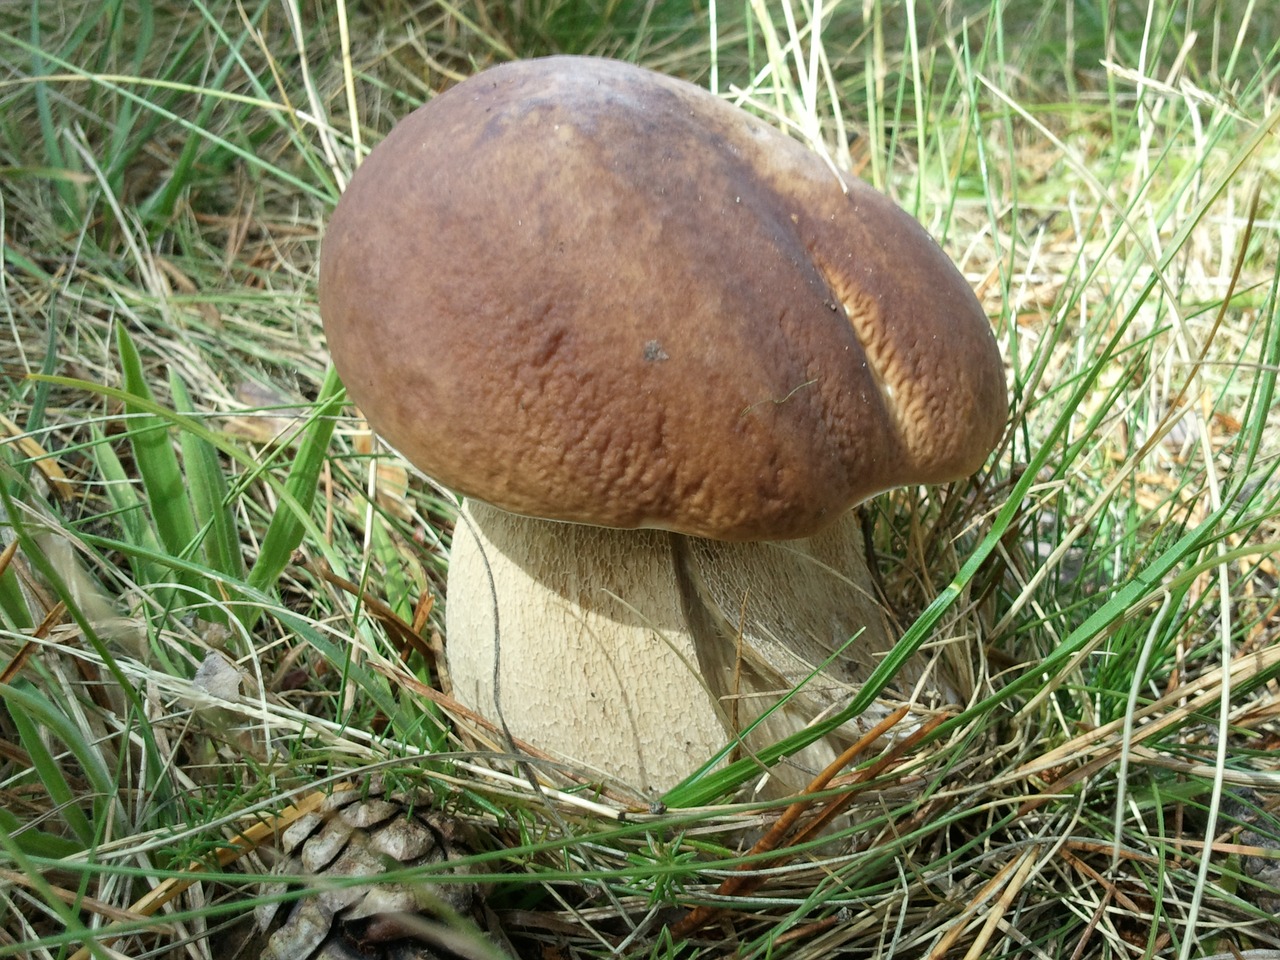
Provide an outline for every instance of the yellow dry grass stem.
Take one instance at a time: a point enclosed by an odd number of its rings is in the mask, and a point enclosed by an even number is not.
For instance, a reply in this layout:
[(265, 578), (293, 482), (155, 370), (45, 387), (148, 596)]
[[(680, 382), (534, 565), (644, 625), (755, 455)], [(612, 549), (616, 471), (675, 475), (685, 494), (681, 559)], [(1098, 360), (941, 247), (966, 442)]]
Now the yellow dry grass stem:
[(7, 417), (0, 415), (0, 429), (10, 438), (0, 443), (13, 443), (21, 454), (33, 463), (60, 498), (69, 499), (74, 495), (74, 488), (69, 479), (51, 453), (44, 448), (32, 435), (21, 429)]
[[(118, 923), (130, 923), (146, 919), (150, 915), (118, 908), (100, 899), (85, 895), (79, 891), (69, 889), (44, 882), (38, 884), (27, 875), (15, 870), (0, 869), (0, 881), (38, 892), (49, 890), (61, 901), (68, 906), (84, 910), (96, 915), (106, 917)], [(88, 956), (87, 949), (83, 949), (76, 956)]]
[(978, 934), (963, 960), (975, 960), (982, 955), (1002, 917), (1029, 877), (1039, 855), (1041, 846), (1035, 845), (1026, 849), (1020, 858), (1007, 862), (982, 888), (927, 956), (927, 960), (943, 960), (954, 944), (970, 927), (969, 921), (977, 916), (979, 911), (1000, 890), (999, 896), (988, 912)]
[[(1214, 706), (1236, 685), (1271, 669), (1280, 662), (1280, 646), (1271, 645), (1256, 652), (1236, 656), (1227, 671), (1213, 670), (1193, 681), (1179, 686), (1163, 698), (1145, 708), (1082, 735), (1014, 771), (1006, 780), (1047, 772), (1048, 789), (1025, 800), (1019, 808), (1019, 817), (1026, 816), (1042, 804), (1119, 761), (1173, 769), (1207, 778), (1219, 777), (1222, 782), (1267, 789), (1280, 785), (1280, 775), (1257, 772), (1247, 773), (1216, 769), (1212, 766), (1187, 764), (1140, 745), (1162, 731)], [(1177, 844), (1201, 849), (1208, 847), (1215, 853), (1241, 852), (1226, 849), (1231, 845), (1179, 839)], [(1121, 842), (1118, 834), (1112, 846), (1113, 864), (1121, 858)], [(1077, 762), (1084, 757), (1092, 757), (1086, 762)]]
[[(1243, 876), (1242, 860), (1273, 862), (1280, 697), (1275, 371), (1277, 77), (1273, 4), (1224, 0), (1146, 37), (1118, 20), (1091, 36), (1078, 7), (1048, 6), (1024, 36), (1009, 4), (954, 22), (948, 8), (900, 48), (893, 0), (801, 5), (718, 5), (719, 23), (693, 41), (662, 28), (629, 42), (605, 34), (593, 48), (730, 91), (912, 206), (965, 271), (1000, 334), (1016, 389), (1015, 431), (982, 484), (929, 498), (910, 490), (874, 503), (880, 571), (905, 629), (964, 564), (1038, 450), (1063, 451), (1036, 470), (993, 562), (925, 642), (970, 636), (988, 657), (973, 666), (987, 705), (868, 783), (863, 769), (828, 782), (823, 795), (854, 798), (844, 817), (862, 826), (847, 857), (792, 857), (796, 823), (724, 914), (678, 949), (692, 960), (719, 955), (729, 927), (738, 953), (818, 960), (846, 951), (943, 957), (1160, 955), (1199, 943), (1207, 955), (1256, 955), (1280, 942), (1267, 907), (1273, 876)], [(154, 5), (155, 36), (197, 37), (191, 64), (171, 62), (164, 42), (145, 49), (132, 17), (111, 27), (91, 0), (71, 0), (60, 19), (0, 7), (10, 77), (0, 83), (0, 114), (34, 135), (0, 143), (0, 298), (11, 335), (0, 339), (12, 399), (0, 422), (0, 466), (16, 507), (57, 533), (47, 561), (64, 578), (72, 557), (76, 590), (50, 591), (18, 539), (0, 551), (8, 605), (0, 679), (30, 683), (72, 726), (47, 768), (81, 793), (81, 761), (100, 759), (122, 779), (100, 846), (74, 860), (86, 896), (0, 863), (3, 954), (53, 955), (43, 938), (94, 937), (97, 956), (173, 951), (180, 937), (208, 937), (210, 891), (260, 901), (222, 871), (321, 800), (318, 793), (259, 823), (243, 810), (274, 810), (311, 791), (316, 762), (343, 778), (374, 769), (427, 782), (449, 809), (513, 848), (505, 867), (524, 908), (504, 917), (510, 931), (566, 955), (660, 955), (650, 937), (733, 874), (741, 837), (763, 834), (782, 811), (735, 805), (661, 810), (642, 796), (609, 790), (530, 750), (515, 767), (510, 742), (451, 700), (438, 639), (449, 509), (353, 418), (343, 418), (323, 472), (313, 531), (263, 604), (260, 630), (226, 641), (200, 619), (212, 601), (167, 584), (195, 567), (135, 534), (150, 518), (117, 408), (71, 382), (119, 385), (114, 326), (128, 327), (163, 405), (171, 370), (192, 396), (193, 420), (220, 438), (229, 509), (246, 559), (258, 550), (327, 361), (315, 309), (315, 255), (330, 205), (367, 148), (413, 105), (491, 62), (530, 54), (562, 0), (526, 2), (528, 37), (501, 4), (340, 4), (325, 18), (305, 6)], [(1224, 505), (1222, 525), (1081, 643), (1078, 655), (1044, 670), (1040, 660), (1107, 600), (1108, 590)], [(189, 711), (187, 674), (212, 646), (221, 647), (258, 680), (231, 710), (262, 734), (237, 740)], [(31, 753), (6, 730), (0, 739), (5, 807), (24, 828), (65, 835), (66, 803), (32, 805)], [(110, 636), (94, 651), (57, 602), (79, 603), (81, 584), (94, 591), (88, 622), (125, 621), (145, 638)], [(267, 738), (288, 745), (289, 773), (255, 778), (223, 775)], [(198, 151), (170, 213), (146, 206), (189, 140)], [(143, 732), (106, 701), (108, 667), (144, 694)], [(192, 798), (175, 837), (158, 796), (133, 789), (158, 768), (157, 786)], [(102, 928), (56, 929), (38, 899)], [(152, 879), (120, 882), (119, 857), (132, 857)], [(447, 738), (426, 736), (437, 706), (451, 721)], [(1153, 29), (1180, 4), (1158, 0), (1147, 7)], [(212, 837), (199, 864), (171, 851)], [(128, 739), (140, 731), (156, 738), (154, 759)], [(995, 695), (1018, 678), (1032, 679), (1015, 698)], [(217, 80), (230, 41), (239, 67)], [(1152, 817), (1124, 796), (1155, 797)], [(1044, 56), (1062, 54), (1063, 85)], [(35, 380), (47, 363), (63, 384)], [(1223, 810), (1200, 825), (1211, 796)], [(370, 717), (394, 721), (373, 736)]]

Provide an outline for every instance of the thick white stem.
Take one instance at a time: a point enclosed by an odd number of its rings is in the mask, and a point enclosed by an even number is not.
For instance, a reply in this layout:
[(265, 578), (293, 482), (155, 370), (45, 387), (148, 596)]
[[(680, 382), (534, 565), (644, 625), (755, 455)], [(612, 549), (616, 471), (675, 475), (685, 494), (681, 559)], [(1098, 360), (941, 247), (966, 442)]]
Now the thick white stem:
[[(623, 531), (529, 519), (469, 501), (456, 529), (449, 576), (446, 621), (449, 666), (457, 699), (489, 718), (503, 720), (512, 735), (647, 794), (672, 788), (803, 682), (802, 690), (762, 722), (739, 748), (743, 756), (842, 708), (893, 642), (891, 632), (873, 592), (856, 517), (848, 515), (815, 538), (777, 543), (721, 543), (657, 531)], [(765, 791), (771, 796), (795, 791), (889, 709), (880, 703), (861, 718), (774, 769)], [(895, 685), (904, 696), (924, 673), (924, 662), (912, 662)], [(926, 682), (928, 692), (954, 699), (952, 683), (932, 675)]]
[(700, 676), (696, 653), (684, 625), (672, 565), (672, 535), (661, 531), (621, 531), (520, 517), (471, 500), (456, 525), (448, 581), (446, 634), (449, 668), (457, 699), (492, 720), (503, 720), (512, 735), (647, 794), (673, 787), (725, 741), (724, 725)]

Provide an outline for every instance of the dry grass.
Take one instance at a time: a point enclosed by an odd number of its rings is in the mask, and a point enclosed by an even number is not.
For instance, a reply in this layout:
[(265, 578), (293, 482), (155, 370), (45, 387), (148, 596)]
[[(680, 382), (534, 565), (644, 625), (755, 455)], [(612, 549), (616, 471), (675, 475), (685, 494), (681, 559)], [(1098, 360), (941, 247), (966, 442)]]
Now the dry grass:
[[(262, 892), (270, 848), (217, 851), (295, 800), (378, 771), (476, 826), (488, 847), (468, 861), (513, 949), (542, 957), (1263, 957), (1280, 950), (1280, 682), (1276, 374), (1280, 366), (1280, 60), (1273, 12), (1246, 5), (1125, 9), (978, 8), (829, 5), (818, 33), (802, 5), (720, 9), (714, 48), (705, 18), (652, 6), (380, 4), (296, 15), (291, 5), (217, 9), (67, 3), (0, 11), (0, 282), (5, 314), (0, 534), (0, 956), (55, 957), (112, 924), (120, 955), (219, 956), (249, 906), (306, 892)], [(382, 452), (355, 419), (315, 420), (328, 368), (314, 298), (316, 252), (326, 214), (362, 151), (414, 104), (492, 61), (566, 48), (619, 55), (732, 92), (806, 134), (913, 210), (942, 241), (983, 298), (1009, 364), (1014, 409), (1005, 443), (979, 478), (945, 491), (903, 491), (872, 504), (883, 578), (909, 644), (976, 639), (975, 700), (908, 751), (864, 758), (824, 787), (771, 849), (752, 848), (786, 807), (726, 802), (731, 789), (684, 789), (663, 810), (589, 789), (546, 763), (540, 792), (489, 756), (501, 741), (438, 692), (439, 614), (452, 504)], [(164, 505), (215, 490), (201, 548), (174, 548)], [(845, 804), (834, 832), (805, 840), (804, 819), (832, 802)], [(135, 343), (147, 397), (126, 377), (121, 342)], [(153, 918), (142, 907), (155, 886), (175, 895)], [(210, 549), (218, 530), (230, 531), (234, 558)], [(159, 423), (174, 459), (146, 445)]]

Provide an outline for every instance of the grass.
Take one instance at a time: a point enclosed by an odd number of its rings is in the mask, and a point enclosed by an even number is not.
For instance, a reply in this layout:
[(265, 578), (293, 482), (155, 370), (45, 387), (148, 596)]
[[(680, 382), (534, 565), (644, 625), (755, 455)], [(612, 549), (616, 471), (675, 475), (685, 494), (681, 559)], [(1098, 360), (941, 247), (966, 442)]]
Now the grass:
[[(1280, 835), (1278, 580), (1280, 419), (1273, 412), (1280, 359), (1280, 17), (1253, 2), (1112, 4), (745, 3), (731, 8), (566, 0), (418, 5), (63, 3), (0, 6), (0, 276), (5, 326), (0, 431), (0, 956), (220, 956), (253, 906), (306, 894), (306, 878), (270, 887), (271, 843), (227, 843), (336, 784), (378, 772), (480, 830), (469, 865), (516, 950), (556, 957), (1275, 957)], [(325, 218), (362, 152), (418, 101), (495, 61), (556, 51), (607, 53), (690, 78), (778, 118), (897, 199), (938, 237), (981, 295), (1009, 367), (1013, 413), (1004, 444), (972, 484), (898, 492), (872, 503), (881, 569), (909, 645), (975, 638), (977, 696), (922, 743), (832, 782), (821, 796), (848, 803), (840, 834), (792, 846), (786, 860), (748, 848), (779, 811), (731, 801), (747, 772), (733, 767), (677, 789), (657, 811), (571, 787), (537, 796), (472, 752), (485, 733), (432, 696), (452, 502), (374, 445), (329, 376), (315, 303), (315, 260)], [(458, 882), (430, 864), (407, 872), (414, 881)], [(697, 905), (717, 908), (705, 929), (683, 919)]]

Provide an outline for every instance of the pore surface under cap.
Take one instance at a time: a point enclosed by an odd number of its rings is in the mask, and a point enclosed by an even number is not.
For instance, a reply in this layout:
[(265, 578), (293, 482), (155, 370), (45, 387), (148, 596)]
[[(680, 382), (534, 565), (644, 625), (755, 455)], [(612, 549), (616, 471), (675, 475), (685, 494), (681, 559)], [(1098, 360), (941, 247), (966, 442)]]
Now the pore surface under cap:
[(997, 440), (1006, 410), (1003, 371), (989, 325), (966, 282), (919, 225), (886, 198), (853, 178), (841, 178), (815, 154), (761, 121), (692, 85), (615, 61), (563, 57), (506, 64), (461, 83), (405, 118), (362, 164), (331, 219), (321, 261), (321, 310), (337, 369), (371, 424), (424, 471), (450, 487), (513, 512), (607, 526), (664, 528), (719, 539), (780, 539), (813, 534), (854, 503), (896, 484), (954, 479), (976, 470)]

